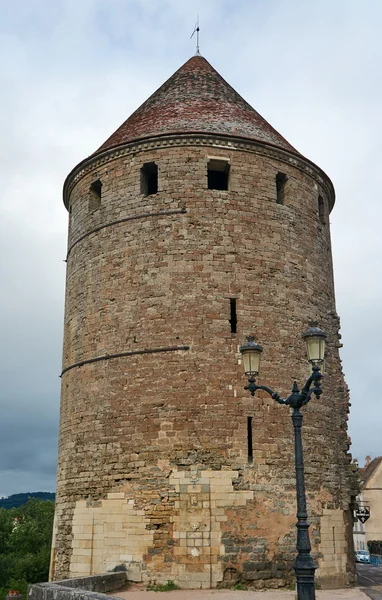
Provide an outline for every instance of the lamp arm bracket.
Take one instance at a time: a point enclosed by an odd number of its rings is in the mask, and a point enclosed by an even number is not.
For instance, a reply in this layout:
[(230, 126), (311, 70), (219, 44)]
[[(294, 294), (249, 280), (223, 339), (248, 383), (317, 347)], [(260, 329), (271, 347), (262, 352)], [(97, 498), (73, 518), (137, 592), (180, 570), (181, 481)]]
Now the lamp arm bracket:
[(256, 389), (263, 390), (269, 394), (272, 398), (272, 399), (281, 404), (288, 404), (288, 400), (286, 399), (281, 398), (279, 394), (275, 392), (270, 388), (266, 386), (260, 386), (256, 385)]
[(257, 390), (262, 390), (271, 396), (271, 398), (280, 404), (284, 405), (288, 405), (292, 407), (300, 407), (306, 405), (310, 400), (313, 393), (319, 400), (322, 393), (321, 383), (322, 375), (317, 367), (313, 367), (313, 372), (306, 382), (301, 392), (299, 392), (296, 381), (294, 384), (291, 395), (287, 398), (283, 398), (276, 392), (275, 392), (269, 387), (257, 384), (254, 376), (248, 379), (248, 385), (243, 389), (248, 390), (254, 397)]
[(318, 400), (319, 399), (322, 393), (322, 389), (319, 385), (318, 387), (314, 387), (310, 389), (305, 395), (302, 391), (301, 396), (301, 406), (303, 406), (307, 404), (310, 400), (312, 395), (314, 393)]
[(308, 379), (305, 384), (303, 388), (302, 387), (301, 395), (307, 394), (310, 390), (311, 385), (313, 382), (313, 373)]
[[(305, 384), (300, 394), (300, 405), (303, 406), (307, 404), (310, 400), (313, 393), (319, 400), (322, 393), (321, 383), (322, 375), (318, 367), (314, 365), (312, 375), (308, 379)], [(310, 386), (313, 384), (313, 387)]]
[(280, 404), (285, 405), (289, 405), (289, 400), (287, 397), (286, 399), (282, 398), (277, 394), (275, 393), (273, 397), (274, 400)]
[(273, 399), (275, 395), (277, 395), (272, 389), (266, 386), (260, 385), (262, 386), (257, 386), (259, 390), (260, 389), (266, 391)]

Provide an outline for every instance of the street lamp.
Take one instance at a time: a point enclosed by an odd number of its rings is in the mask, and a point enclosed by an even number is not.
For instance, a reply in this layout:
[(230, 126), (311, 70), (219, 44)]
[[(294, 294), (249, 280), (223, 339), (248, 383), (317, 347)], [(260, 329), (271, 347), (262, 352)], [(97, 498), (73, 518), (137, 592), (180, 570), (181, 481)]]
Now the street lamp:
[(315, 586), (314, 579), (316, 567), (310, 553), (311, 548), (309, 536), (309, 526), (307, 518), (303, 455), (301, 429), (303, 417), (300, 408), (309, 402), (313, 393), (318, 400), (322, 393), (321, 382), (322, 376), (320, 369), (324, 361), (326, 333), (317, 326), (317, 322), (313, 322), (310, 327), (302, 336), (305, 341), (308, 359), (312, 366), (312, 373), (306, 382), (301, 393), (295, 380), (291, 395), (285, 399), (268, 387), (256, 385), (256, 377), (259, 373), (262, 347), (256, 343), (253, 336), (247, 337), (247, 342), (240, 347), (240, 351), (243, 357), (243, 364), (245, 373), (248, 378), (248, 384), (245, 388), (254, 396), (257, 390), (265, 390), (276, 402), (293, 407), (292, 420), (294, 429), (295, 449), (296, 486), (297, 506), (297, 555), (294, 567), (296, 575), (298, 600), (315, 600)]

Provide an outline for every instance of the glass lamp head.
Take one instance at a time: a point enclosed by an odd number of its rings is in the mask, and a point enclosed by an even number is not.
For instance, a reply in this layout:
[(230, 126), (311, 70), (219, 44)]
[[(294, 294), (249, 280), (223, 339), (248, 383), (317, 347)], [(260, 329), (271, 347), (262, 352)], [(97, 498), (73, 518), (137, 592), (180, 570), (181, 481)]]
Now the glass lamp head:
[(247, 342), (240, 347), (240, 351), (243, 357), (243, 365), (246, 376), (250, 378), (255, 377), (258, 375), (260, 368), (260, 361), (261, 355), (263, 348), (258, 344), (253, 340), (255, 340), (254, 336), (247, 336)]
[(319, 328), (317, 322), (312, 322), (310, 328), (301, 336), (305, 339), (308, 360), (311, 364), (319, 366), (323, 364), (325, 355), (325, 346), (327, 335), (323, 330)]

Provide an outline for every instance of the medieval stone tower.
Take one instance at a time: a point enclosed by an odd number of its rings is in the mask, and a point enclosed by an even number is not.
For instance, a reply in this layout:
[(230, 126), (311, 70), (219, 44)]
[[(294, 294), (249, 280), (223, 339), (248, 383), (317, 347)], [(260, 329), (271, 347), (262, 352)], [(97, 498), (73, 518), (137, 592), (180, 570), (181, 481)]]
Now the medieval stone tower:
[(339, 322), (335, 308), (329, 218), (334, 202), (333, 184), (322, 170), (298, 152), (234, 91), (202, 56), (195, 55), (157, 90), (95, 153), (75, 167), (65, 181), (64, 200), (70, 216), (69, 231), (56, 520), (52, 563), (56, 578), (101, 573), (124, 565), (132, 580), (164, 582), (171, 580), (183, 587), (215, 587), (240, 581), (261, 586), (280, 586), (290, 582), (295, 551), (295, 484), (292, 428), (289, 411), (261, 394), (253, 399), (247, 393), (238, 347), (251, 332), (264, 348), (260, 379), (287, 396), (294, 378), (304, 382), (309, 371), (301, 335), (314, 317), (329, 335), (323, 396), (305, 408), (304, 440), (310, 532), (320, 580), (324, 585), (345, 585), (352, 578), (350, 489), (346, 431), (348, 400), (339, 358)]

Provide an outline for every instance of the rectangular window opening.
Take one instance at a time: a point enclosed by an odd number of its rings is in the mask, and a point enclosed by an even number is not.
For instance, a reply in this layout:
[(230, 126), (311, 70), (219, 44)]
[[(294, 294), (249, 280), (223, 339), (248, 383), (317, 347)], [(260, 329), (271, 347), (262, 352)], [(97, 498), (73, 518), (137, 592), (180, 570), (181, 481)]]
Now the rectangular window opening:
[(279, 172), (276, 176), (276, 190), (277, 192), (276, 203), (279, 204), (283, 205), (285, 202), (285, 185), (287, 181), (287, 176), (283, 173)]
[(252, 417), (248, 417), (247, 420), (247, 431), (248, 451), (248, 463), (252, 463), (253, 461), (253, 450), (252, 429)]
[(207, 167), (208, 171), (208, 189), (223, 190), (228, 190), (229, 176), (230, 167), (229, 162), (225, 160), (211, 159), (208, 163)]
[(230, 318), (229, 320), (231, 328), (231, 333), (237, 333), (237, 321), (236, 302), (236, 298), (230, 298)]
[(89, 194), (89, 209), (90, 211), (94, 211), (96, 210), (100, 207), (101, 203), (102, 187), (102, 183), (100, 179), (99, 179), (95, 181), (90, 185)]
[(158, 191), (158, 168), (155, 162), (145, 163), (141, 169), (141, 193), (146, 196), (156, 194)]
[(318, 207), (319, 219), (321, 224), (325, 224), (325, 205), (323, 197), (320, 194), (318, 197)]

